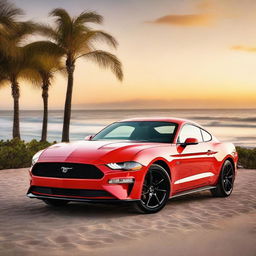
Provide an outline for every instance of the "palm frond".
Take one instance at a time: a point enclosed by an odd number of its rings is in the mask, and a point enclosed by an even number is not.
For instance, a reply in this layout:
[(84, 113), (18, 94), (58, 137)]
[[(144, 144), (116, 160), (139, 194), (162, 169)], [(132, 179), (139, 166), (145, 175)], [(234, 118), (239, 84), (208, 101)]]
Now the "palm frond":
[(37, 32), (37, 24), (32, 21), (26, 21), (24, 22), (18, 22), (16, 23), (16, 27), (14, 31), (10, 32), (8, 38), (12, 43), (17, 44), (21, 43), (25, 37), (29, 36)]
[(4, 56), (9, 57), (15, 58), (20, 58), (20, 51), (19, 47), (24, 43), (24, 40), (33, 34), (37, 32), (37, 24), (31, 21), (27, 21), (23, 22), (15, 22), (15, 27), (14, 27), (10, 29), (6, 29), (4, 30), (0, 29), (0, 50)]
[(0, 24), (7, 27), (14, 27), (15, 25), (15, 19), (19, 16), (24, 14), (22, 10), (21, 9), (16, 7), (12, 4), (8, 2), (5, 0), (1, 0), (0, 3)]
[(65, 52), (64, 50), (54, 43), (50, 41), (36, 41), (26, 45), (23, 47), (25, 52), (26, 52), (27, 56), (29, 55), (32, 56), (40, 54), (41, 55), (51, 55), (55, 57), (61, 57)]
[(62, 47), (68, 51), (69, 48), (72, 43), (73, 37), (73, 23), (71, 18), (65, 9), (58, 8), (56, 9), (55, 9), (50, 12), (50, 16), (51, 16), (55, 17), (55, 21), (57, 25), (56, 30), (56, 37), (55, 41), (59, 44), (58, 45)]
[(60, 22), (61, 23), (65, 22), (68, 23), (72, 23), (71, 17), (69, 15), (65, 9), (59, 8), (55, 8), (57, 9), (53, 9), (49, 14), (51, 16), (56, 17), (56, 22)]
[(58, 38), (56, 30), (50, 26), (46, 24), (37, 23), (36, 25), (37, 33), (45, 37), (47, 37), (54, 40), (55, 41), (57, 41), (57, 37)]
[(9, 63), (6, 62), (6, 58), (5, 56), (1, 54), (1, 51), (0, 53), (0, 87), (3, 87), (7, 85), (9, 80), (8, 78), (9, 78), (8, 74), (9, 68), (7, 64)]
[(118, 43), (114, 37), (107, 33), (103, 31), (99, 30), (92, 30), (87, 33), (88, 42), (89, 41), (94, 42), (104, 42), (108, 44), (110, 46), (116, 48), (118, 45)]
[(103, 21), (103, 17), (97, 13), (93, 11), (88, 11), (86, 12), (82, 12), (78, 17), (74, 19), (74, 24), (75, 26), (80, 25), (84, 25), (84, 23), (94, 23), (101, 24)]
[(105, 68), (110, 68), (113, 73), (114, 73), (118, 80), (122, 81), (123, 79), (122, 65), (119, 59), (114, 55), (108, 52), (100, 50), (95, 50), (97, 51), (93, 51), (80, 56), (80, 57), (84, 57), (97, 63), (100, 67)]
[(4, 70), (3, 71), (0, 67), (0, 88), (6, 86), (8, 83), (8, 78), (5, 73)]
[(64, 64), (62, 60), (62, 56), (63, 56), (65, 52), (58, 46), (54, 43), (49, 41), (38, 41), (36, 42), (30, 43), (23, 47), (24, 57), (25, 62), (27, 67), (35, 70), (41, 74), (43, 73), (47, 73), (52, 74), (58, 70), (64, 67)]
[(34, 68), (26, 67), (27, 68), (23, 68), (20, 72), (19, 75), (19, 79), (25, 80), (31, 82), (34, 86), (39, 87), (41, 86), (42, 80), (40, 73), (35, 69)]
[(95, 43), (99, 43), (103, 42), (107, 43), (110, 47), (116, 48), (118, 43), (117, 42), (114, 37), (113, 37), (109, 34), (103, 31), (97, 30), (90, 30), (90, 31), (79, 34), (81, 35), (75, 39), (72, 44), (73, 50), (74, 48), (73, 52), (75, 52), (74, 57), (77, 58), (81, 55), (85, 54), (89, 52), (94, 51), (96, 50)]

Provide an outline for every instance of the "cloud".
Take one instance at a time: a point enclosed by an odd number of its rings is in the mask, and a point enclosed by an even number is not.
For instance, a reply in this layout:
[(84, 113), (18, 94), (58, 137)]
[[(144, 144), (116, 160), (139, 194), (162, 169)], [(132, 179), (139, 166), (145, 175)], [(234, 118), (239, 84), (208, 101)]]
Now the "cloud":
[(205, 14), (185, 14), (183, 15), (168, 15), (160, 17), (155, 20), (150, 22), (151, 23), (160, 24), (164, 24), (174, 26), (194, 27), (211, 26), (214, 20), (214, 16), (213, 15)]
[[(239, 98), (235, 97), (231, 97), (227, 101), (227, 98), (222, 98), (218, 96), (211, 98), (206, 97), (208, 96), (203, 96), (203, 98), (188, 96), (189, 97), (184, 97), (168, 99), (158, 98), (160, 99), (145, 99), (143, 98), (130, 100), (102, 102), (98, 103), (88, 103), (74, 104), (73, 108), (76, 109), (148, 109), (152, 110), (152, 105), (154, 109), (156, 109), (185, 108), (218, 108), (235, 107), (233, 106), (240, 107), (246, 107), (253, 108), (255, 105), (255, 96), (250, 99), (247, 96), (243, 97), (239, 96)], [(155, 114), (151, 112), (149, 112), (151, 116)]]
[(202, 0), (198, 2), (196, 6), (199, 10), (204, 11), (206, 11), (214, 9), (216, 5), (213, 0)]
[(229, 49), (239, 51), (251, 52), (255, 52), (256, 54), (256, 47), (251, 47), (240, 45), (236, 45), (234, 46), (233, 46)]

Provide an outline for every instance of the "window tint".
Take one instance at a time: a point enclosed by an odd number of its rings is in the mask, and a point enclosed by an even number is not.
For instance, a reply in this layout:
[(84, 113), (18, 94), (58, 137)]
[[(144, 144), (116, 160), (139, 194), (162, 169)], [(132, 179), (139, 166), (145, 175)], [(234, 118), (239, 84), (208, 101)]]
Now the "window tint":
[(172, 143), (176, 132), (177, 125), (176, 123), (157, 121), (129, 121), (127, 122), (117, 122), (110, 125), (104, 129), (94, 136), (92, 140), (125, 140), (136, 141), (151, 142), (168, 143)]
[(185, 124), (187, 125), (183, 126), (179, 136), (178, 141), (180, 143), (184, 143), (187, 138), (194, 138), (198, 139), (198, 142), (203, 142), (201, 133), (200, 128), (197, 127), (193, 125)]
[(201, 129), (202, 134), (204, 142), (205, 141), (206, 142), (211, 140), (212, 138), (212, 137), (209, 133), (204, 130)]
[(131, 126), (123, 125), (124, 126), (120, 126), (114, 129), (104, 136), (105, 139), (110, 138), (122, 138), (126, 139), (130, 137), (130, 136), (134, 130), (135, 128)]
[(175, 129), (175, 126), (171, 125), (164, 125), (166, 126), (162, 126), (154, 127), (154, 131), (155, 129), (158, 133), (163, 134), (173, 134)]

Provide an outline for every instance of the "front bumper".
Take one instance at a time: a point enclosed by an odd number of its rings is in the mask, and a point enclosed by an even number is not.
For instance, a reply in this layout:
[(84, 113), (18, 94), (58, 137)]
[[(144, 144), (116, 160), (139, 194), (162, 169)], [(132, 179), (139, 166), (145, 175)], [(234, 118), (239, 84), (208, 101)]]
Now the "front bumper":
[(32, 193), (27, 193), (27, 197), (31, 198), (42, 199), (55, 199), (71, 201), (78, 202), (98, 203), (114, 203), (127, 202), (131, 202), (138, 201), (141, 199), (128, 199), (124, 200), (114, 199), (97, 199), (79, 198), (74, 198), (59, 196), (54, 196), (40, 195), (36, 195)]
[[(141, 193), (146, 167), (144, 167), (138, 171), (114, 171), (103, 165), (95, 165), (103, 172), (104, 176), (100, 179), (81, 179), (59, 178), (34, 176), (30, 170), (30, 187), (26, 195), (31, 198), (46, 199), (59, 199), (73, 201), (98, 202), (108, 202), (129, 201), (140, 200)], [(109, 180), (115, 178), (130, 178), (134, 179), (134, 183), (130, 184), (110, 184)], [(89, 191), (102, 191), (102, 193), (91, 194), (86, 193)], [(83, 191), (78, 193), (77, 191)], [(41, 190), (37, 188), (42, 188)]]

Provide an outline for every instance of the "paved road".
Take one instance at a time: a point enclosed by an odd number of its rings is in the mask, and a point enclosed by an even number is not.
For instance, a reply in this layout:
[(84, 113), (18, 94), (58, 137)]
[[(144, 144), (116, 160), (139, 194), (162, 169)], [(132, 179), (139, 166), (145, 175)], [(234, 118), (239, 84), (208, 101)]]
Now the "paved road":
[[(213, 198), (208, 191), (170, 200), (167, 205), (161, 212), (151, 215), (140, 215), (135, 213), (126, 205), (113, 205), (72, 203), (61, 209), (52, 209), (39, 200), (26, 198), (25, 194), (28, 187), (28, 176), (27, 169), (17, 169), (15, 170), (0, 170), (0, 255), (34, 255), (36, 250), (36, 255), (65, 255), (71, 252), (75, 255), (89, 255), (105, 248), (112, 248), (116, 245), (125, 244), (127, 242), (135, 244), (150, 237), (167, 236), (181, 234), (194, 234), (198, 231), (217, 231), (222, 229), (223, 221), (228, 221), (238, 217), (249, 216), (256, 216), (256, 170), (239, 170), (233, 193), (229, 198)], [(255, 237), (256, 229), (255, 218), (250, 217), (250, 231)]]

